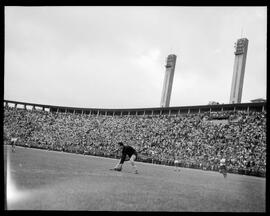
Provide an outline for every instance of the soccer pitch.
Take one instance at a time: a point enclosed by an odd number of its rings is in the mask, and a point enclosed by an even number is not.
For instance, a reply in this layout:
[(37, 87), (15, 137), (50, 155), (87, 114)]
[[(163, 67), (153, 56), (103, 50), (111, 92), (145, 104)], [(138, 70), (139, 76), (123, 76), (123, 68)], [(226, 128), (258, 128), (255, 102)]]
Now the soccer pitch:
[(170, 212), (179, 211), (192, 212), (196, 211), (201, 212), (265, 212), (266, 178), (240, 175), (229, 173), (225, 180), (219, 172), (206, 171), (194, 169), (182, 168), (180, 172), (169, 166), (155, 165), (137, 162), (139, 174), (133, 174), (131, 164), (126, 160), (122, 172), (108, 170), (117, 163), (119, 159), (114, 159), (51, 151), (16, 147), (16, 152), (12, 154), (10, 146), (4, 146), (4, 157), (6, 170), (5, 174), (7, 194), (7, 210), (64, 210), (105, 211), (166, 211)]

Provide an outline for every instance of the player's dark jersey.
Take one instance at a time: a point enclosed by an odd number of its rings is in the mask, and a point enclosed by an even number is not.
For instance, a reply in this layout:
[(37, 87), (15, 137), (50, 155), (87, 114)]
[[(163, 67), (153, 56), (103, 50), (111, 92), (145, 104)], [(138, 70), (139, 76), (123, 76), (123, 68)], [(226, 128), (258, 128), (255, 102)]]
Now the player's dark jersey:
[(122, 155), (120, 163), (122, 163), (120, 164), (124, 163), (126, 156), (127, 154), (130, 158), (133, 154), (136, 156), (137, 159), (137, 154), (136, 150), (132, 147), (130, 146), (124, 146), (122, 151)]

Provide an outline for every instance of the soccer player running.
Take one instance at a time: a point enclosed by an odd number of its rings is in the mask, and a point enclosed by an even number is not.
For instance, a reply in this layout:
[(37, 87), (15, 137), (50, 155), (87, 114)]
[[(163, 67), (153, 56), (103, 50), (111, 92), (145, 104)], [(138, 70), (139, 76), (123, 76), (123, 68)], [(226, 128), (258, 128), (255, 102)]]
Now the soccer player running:
[(226, 161), (225, 157), (223, 156), (220, 160), (220, 165), (219, 169), (220, 173), (222, 173), (225, 179), (227, 176)]
[(19, 138), (12, 137), (11, 140), (12, 152), (15, 152), (15, 149), (16, 143), (18, 139)]
[(177, 155), (176, 154), (175, 152), (174, 157), (174, 171), (180, 171), (180, 160), (179, 160)]
[(122, 154), (121, 158), (119, 162), (113, 169), (113, 170), (120, 171), (122, 170), (122, 166), (125, 160), (127, 155), (129, 156), (131, 164), (135, 174), (138, 174), (137, 166), (136, 166), (134, 161), (138, 158), (136, 150), (132, 147), (127, 145), (125, 145), (121, 142), (118, 143), (121, 151), (122, 149)]

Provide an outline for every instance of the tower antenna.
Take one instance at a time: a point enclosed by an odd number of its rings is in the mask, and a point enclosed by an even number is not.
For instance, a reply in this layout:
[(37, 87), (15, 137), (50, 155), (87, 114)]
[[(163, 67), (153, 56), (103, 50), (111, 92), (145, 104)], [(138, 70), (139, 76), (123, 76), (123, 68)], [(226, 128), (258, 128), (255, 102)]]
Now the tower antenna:
[(169, 37), (172, 39), (170, 41), (169, 54), (174, 54), (172, 52), (173, 50), (172, 37)]

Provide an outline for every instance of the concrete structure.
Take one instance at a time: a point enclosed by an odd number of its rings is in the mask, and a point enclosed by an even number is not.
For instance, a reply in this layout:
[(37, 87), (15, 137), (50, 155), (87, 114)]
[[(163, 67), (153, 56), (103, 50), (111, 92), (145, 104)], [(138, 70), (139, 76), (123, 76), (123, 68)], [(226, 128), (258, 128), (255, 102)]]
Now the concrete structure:
[(241, 103), (242, 93), (243, 85), (245, 70), (246, 59), (248, 47), (248, 39), (244, 38), (240, 38), (242, 39), (238, 39), (236, 44), (235, 47), (236, 48), (234, 54), (235, 54), (235, 58), (233, 71), (233, 75), (231, 87), (230, 99), (229, 103)]
[(184, 114), (192, 113), (193, 114), (202, 113), (230, 111), (254, 111), (258, 112), (265, 111), (267, 107), (267, 102), (259, 103), (251, 103), (229, 104), (208, 105), (190, 106), (173, 107), (163, 108), (159, 107), (147, 108), (141, 108), (119, 109), (86, 108), (74, 107), (68, 107), (38, 104), (24, 102), (4, 100), (3, 108), (8, 109), (8, 108), (25, 109), (34, 109), (34, 107), (53, 113), (57, 112), (62, 113), (69, 113), (73, 114), (74, 113), (83, 115), (96, 116), (100, 115), (103, 116), (127, 116), (131, 115), (142, 116), (148, 115), (152, 116), (161, 115), (176, 116)]
[(251, 100), (249, 100), (253, 103), (259, 103), (266, 102), (266, 99), (260, 98)]
[(166, 68), (164, 80), (163, 84), (163, 88), (162, 93), (160, 106), (163, 107), (169, 107), (170, 103), (171, 92), (172, 88), (174, 73), (176, 61), (176, 55), (172, 54), (170, 54), (167, 58), (167, 63), (165, 66)]

